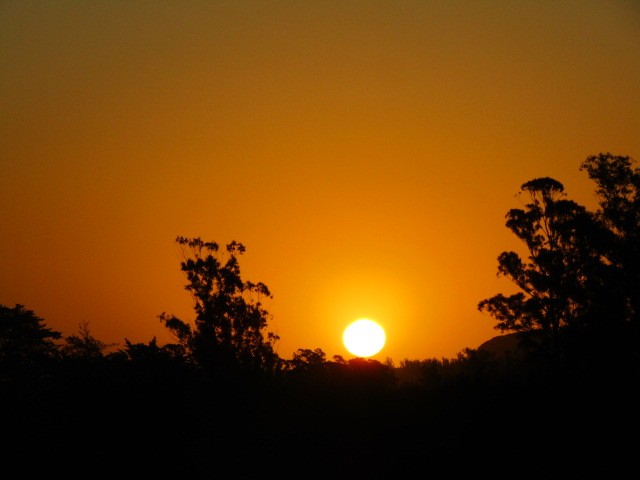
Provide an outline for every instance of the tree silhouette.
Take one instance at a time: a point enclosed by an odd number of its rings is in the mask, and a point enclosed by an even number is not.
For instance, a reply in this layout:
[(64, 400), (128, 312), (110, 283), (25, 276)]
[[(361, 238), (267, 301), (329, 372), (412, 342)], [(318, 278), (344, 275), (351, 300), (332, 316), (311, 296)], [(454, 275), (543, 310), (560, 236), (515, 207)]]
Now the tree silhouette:
[(85, 319), (79, 326), (78, 334), (65, 337), (65, 343), (60, 350), (63, 355), (71, 357), (76, 357), (88, 359), (95, 359), (103, 357), (108, 349), (118, 345), (117, 343), (113, 343), (107, 344), (95, 338), (90, 332), (88, 323)]
[[(624, 298), (618, 303), (622, 308), (622, 312), (617, 312), (623, 322), (632, 324), (637, 331), (640, 314), (640, 169), (633, 166), (633, 160), (628, 156), (619, 156), (601, 153), (587, 158), (581, 166), (581, 170), (586, 171), (589, 177), (597, 185), (596, 194), (600, 208), (596, 214), (599, 220), (608, 228), (612, 238), (602, 247), (602, 254), (615, 273), (607, 278), (611, 293), (617, 288), (617, 293)], [(608, 314), (612, 315), (611, 306), (607, 305)]]
[(566, 198), (563, 185), (556, 180), (548, 177), (534, 179), (521, 185), (521, 193), (529, 194), (529, 202), (521, 209), (511, 209), (506, 216), (506, 225), (526, 246), (529, 254), (526, 262), (514, 251), (502, 252), (498, 258), (498, 275), (507, 277), (519, 287), (520, 291), (509, 296), (499, 294), (478, 303), (478, 310), (490, 313), (497, 321), (496, 329), (505, 332), (517, 332), (540, 352), (546, 352), (554, 361), (569, 353), (587, 354), (594, 342), (606, 334), (609, 341), (615, 336), (618, 342), (627, 334), (619, 328), (624, 322), (637, 324), (638, 299), (640, 283), (639, 264), (639, 196), (640, 176), (637, 169), (632, 169), (630, 157), (618, 157), (606, 154), (588, 157), (581, 167), (596, 183), (601, 209), (594, 213)]
[(33, 367), (39, 366), (44, 362), (56, 356), (58, 352), (58, 345), (53, 341), (62, 337), (62, 333), (48, 328), (42, 319), (31, 310), (25, 309), (23, 305), (17, 304), (12, 308), (0, 304), (0, 372), (5, 375), (10, 372), (16, 372)]
[(590, 244), (584, 241), (598, 227), (592, 215), (583, 207), (570, 200), (566, 200), (563, 185), (555, 179), (547, 177), (532, 180), (521, 185), (521, 192), (529, 195), (529, 200), (524, 209), (511, 209), (506, 216), (506, 225), (527, 247), (529, 254), (526, 262), (514, 251), (503, 252), (498, 258), (498, 274), (507, 277), (517, 285), (521, 291), (509, 296), (500, 294), (480, 302), (478, 308), (489, 313), (498, 320), (497, 329), (510, 332), (539, 332), (544, 345), (552, 350), (556, 349), (560, 329), (580, 319), (585, 305), (585, 279), (599, 260), (598, 255)]
[(294, 351), (292, 359), (288, 363), (295, 369), (303, 369), (312, 368), (313, 366), (324, 365), (326, 361), (326, 355), (319, 347), (313, 350), (300, 348), (295, 353)]
[(125, 348), (119, 351), (124, 355), (127, 360), (134, 362), (151, 362), (160, 359), (163, 361), (172, 361), (179, 362), (183, 360), (185, 356), (185, 352), (182, 345), (168, 344), (161, 346), (157, 345), (157, 338), (155, 337), (146, 344), (142, 343), (133, 343), (125, 338)]
[(263, 306), (262, 299), (273, 298), (266, 285), (242, 280), (238, 256), (245, 252), (245, 246), (235, 241), (226, 245), (224, 256), (219, 250), (219, 245), (214, 242), (205, 242), (198, 238), (187, 238), (178, 236), (176, 240), (182, 251), (181, 270), (186, 274), (188, 282), (185, 288), (192, 294), (196, 316), (193, 326), (173, 316), (162, 314), (160, 318), (184, 348), (189, 358), (202, 367), (217, 371), (238, 368), (262, 371), (271, 371), (279, 366), (279, 359), (274, 349), (278, 336), (266, 330), (269, 313)]

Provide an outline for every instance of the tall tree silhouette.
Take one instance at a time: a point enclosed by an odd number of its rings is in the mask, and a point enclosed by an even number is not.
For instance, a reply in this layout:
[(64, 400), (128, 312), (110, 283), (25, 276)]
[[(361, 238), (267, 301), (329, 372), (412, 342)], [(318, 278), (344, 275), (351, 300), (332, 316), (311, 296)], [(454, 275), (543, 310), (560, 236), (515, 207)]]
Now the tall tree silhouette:
[[(610, 153), (601, 153), (597, 155), (589, 156), (581, 166), (581, 170), (586, 171), (589, 177), (597, 185), (596, 194), (600, 208), (596, 213), (597, 217), (609, 230), (612, 238), (604, 247), (601, 252), (616, 273), (607, 279), (612, 293), (618, 293), (623, 300), (618, 303), (622, 310), (617, 312), (623, 322), (631, 325), (637, 335), (640, 312), (640, 170), (629, 156), (617, 156)], [(614, 313), (609, 310), (609, 316)]]
[(498, 321), (496, 328), (504, 332), (535, 332), (544, 347), (554, 354), (559, 353), (559, 340), (562, 339), (564, 354), (568, 348), (585, 355), (599, 340), (601, 350), (604, 343), (618, 350), (638, 351), (638, 313), (640, 309), (640, 173), (629, 156), (616, 156), (606, 153), (587, 157), (580, 167), (596, 185), (596, 194), (600, 207), (598, 211), (592, 212), (566, 198), (563, 185), (558, 181), (548, 177), (534, 179), (521, 185), (521, 192), (529, 195), (530, 200), (523, 209), (511, 209), (506, 216), (506, 225), (527, 247), (529, 254), (526, 262), (515, 252), (503, 252), (498, 258), (498, 274), (511, 279), (519, 288), (519, 292), (509, 296), (499, 294), (479, 302), (478, 308), (491, 314)]
[(264, 283), (254, 283), (242, 280), (238, 257), (245, 252), (245, 246), (235, 241), (227, 244), (223, 253), (216, 242), (205, 242), (198, 238), (187, 238), (179, 236), (176, 240), (182, 251), (181, 269), (186, 275), (188, 282), (185, 288), (193, 295), (196, 317), (193, 326), (173, 316), (160, 315), (160, 319), (179, 341), (189, 357), (201, 366), (218, 371), (233, 368), (238, 368), (268, 371), (279, 366), (279, 359), (273, 348), (279, 336), (266, 331), (269, 315), (262, 301), (273, 297)]
[(502, 252), (498, 258), (498, 275), (507, 277), (519, 287), (520, 292), (507, 296), (499, 294), (479, 302), (478, 308), (489, 313), (498, 321), (496, 328), (504, 332), (538, 332), (543, 345), (552, 352), (556, 352), (560, 328), (575, 325), (585, 318), (589, 302), (588, 279), (601, 267), (600, 254), (590, 240), (600, 229), (594, 216), (583, 207), (565, 197), (564, 186), (555, 179), (546, 177), (534, 179), (523, 184), (520, 191), (530, 197), (524, 209), (512, 209), (506, 214), (506, 225), (526, 246), (529, 254), (526, 262), (515, 251)]

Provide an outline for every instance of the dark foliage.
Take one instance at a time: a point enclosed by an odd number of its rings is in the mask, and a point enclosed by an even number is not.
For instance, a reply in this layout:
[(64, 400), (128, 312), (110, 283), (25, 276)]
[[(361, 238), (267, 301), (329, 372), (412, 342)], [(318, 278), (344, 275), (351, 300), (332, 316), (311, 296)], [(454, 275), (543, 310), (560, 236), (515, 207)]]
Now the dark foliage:
[(17, 304), (12, 308), (0, 304), (0, 378), (28, 375), (31, 370), (36, 369), (55, 358), (58, 348), (54, 340), (61, 338), (62, 334), (47, 327), (43, 319), (37, 316), (33, 311), (25, 309), (23, 305)]
[(496, 328), (503, 332), (518, 332), (521, 340), (521, 353), (528, 352), (530, 361), (536, 359), (549, 369), (589, 369), (614, 355), (625, 364), (636, 366), (640, 358), (640, 331), (638, 324), (640, 281), (640, 174), (629, 157), (602, 154), (588, 157), (581, 167), (597, 185), (596, 194), (601, 208), (593, 213), (565, 197), (563, 184), (551, 178), (538, 178), (523, 184), (520, 191), (530, 197), (523, 209), (511, 209), (506, 216), (506, 225), (526, 246), (529, 255), (524, 261), (517, 252), (502, 252), (498, 258), (498, 274), (511, 279), (520, 291), (508, 296), (500, 294), (480, 302), (477, 308), (490, 314), (497, 322)]
[(279, 336), (266, 331), (269, 315), (262, 302), (273, 297), (266, 285), (242, 280), (238, 256), (245, 252), (245, 247), (240, 243), (234, 241), (226, 246), (226, 257), (219, 253), (219, 245), (214, 242), (205, 242), (198, 238), (179, 237), (175, 240), (182, 249), (181, 270), (186, 274), (188, 283), (185, 288), (193, 295), (196, 317), (193, 326), (171, 315), (161, 314), (160, 319), (173, 334), (188, 359), (211, 373), (229, 374), (235, 371), (273, 372), (281, 366), (274, 348)]

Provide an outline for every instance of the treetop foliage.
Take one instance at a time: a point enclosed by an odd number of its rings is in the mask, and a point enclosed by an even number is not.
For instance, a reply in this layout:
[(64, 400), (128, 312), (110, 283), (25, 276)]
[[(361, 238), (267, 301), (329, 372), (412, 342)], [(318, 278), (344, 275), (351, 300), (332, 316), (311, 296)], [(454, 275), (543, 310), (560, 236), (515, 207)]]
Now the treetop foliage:
[(179, 237), (175, 240), (181, 248), (182, 256), (180, 267), (187, 277), (186, 290), (190, 292), (194, 300), (195, 320), (193, 326), (173, 316), (161, 314), (160, 319), (172, 333), (194, 362), (209, 369), (219, 370), (238, 367), (270, 370), (278, 367), (279, 361), (274, 349), (278, 336), (266, 330), (270, 315), (263, 304), (264, 299), (272, 299), (272, 294), (263, 282), (254, 283), (242, 279), (238, 257), (246, 251), (244, 245), (233, 240), (222, 253), (217, 242), (205, 242), (198, 238)]
[(638, 341), (640, 305), (640, 172), (630, 157), (607, 153), (588, 157), (581, 167), (595, 183), (599, 209), (593, 212), (567, 198), (562, 183), (550, 177), (536, 178), (521, 185), (521, 193), (528, 194), (530, 201), (520, 209), (510, 209), (506, 215), (506, 225), (527, 247), (529, 254), (526, 260), (513, 251), (502, 252), (498, 257), (498, 275), (507, 277), (519, 287), (520, 291), (508, 296), (500, 293), (478, 303), (479, 310), (487, 312), (497, 321), (496, 328), (504, 332), (521, 332), (536, 340), (533, 345), (555, 357), (569, 354), (563, 343), (571, 343), (585, 335), (595, 338), (607, 333), (621, 340), (632, 338)]
[(53, 356), (57, 353), (58, 345), (53, 341), (61, 338), (62, 333), (47, 327), (43, 319), (38, 316), (31, 310), (26, 309), (23, 305), (17, 304), (13, 308), (0, 304), (0, 365), (5, 366), (25, 364), (40, 361), (45, 358)]

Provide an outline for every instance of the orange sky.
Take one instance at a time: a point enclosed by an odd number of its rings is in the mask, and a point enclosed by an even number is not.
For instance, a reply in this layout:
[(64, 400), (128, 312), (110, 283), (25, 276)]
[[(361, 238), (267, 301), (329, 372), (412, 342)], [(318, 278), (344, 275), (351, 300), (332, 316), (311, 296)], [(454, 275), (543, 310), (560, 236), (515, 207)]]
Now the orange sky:
[(592, 185), (578, 167), (588, 155), (606, 152), (640, 158), (640, 5), (633, 1), (249, 1), (177, 1), (137, 2), (4, 0), (0, 10), (0, 305), (23, 304), (65, 335), (77, 334), (80, 323), (86, 320), (93, 335), (106, 342), (172, 341), (156, 317), (164, 311), (191, 321), (194, 312), (179, 265), (176, 236), (197, 236), (224, 244), (237, 239), (248, 248), (240, 263), (245, 279), (264, 282), (272, 291), (270, 330), (281, 335), (277, 353), (288, 359), (297, 348), (320, 348), (328, 355), (351, 357), (341, 342), (343, 328), (359, 316), (377, 319), (387, 331), (387, 344), (375, 359), (453, 358), (466, 347), (474, 348), (497, 333), (493, 319), (476, 310), (478, 301), (513, 288), (507, 280), (496, 279), (497, 255), (504, 250), (521, 248), (504, 225), (506, 211), (520, 205), (514, 197), (523, 181), (547, 175), (563, 182), (570, 197), (592, 206)]

